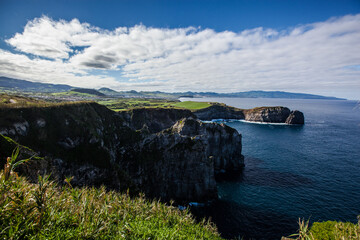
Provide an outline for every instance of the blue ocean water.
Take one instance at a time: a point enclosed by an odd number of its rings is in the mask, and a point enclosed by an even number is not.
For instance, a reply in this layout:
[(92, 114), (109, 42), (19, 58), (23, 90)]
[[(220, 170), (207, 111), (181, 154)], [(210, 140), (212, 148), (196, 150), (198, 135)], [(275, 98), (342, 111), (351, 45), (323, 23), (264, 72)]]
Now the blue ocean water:
[(261, 106), (284, 106), (302, 111), (305, 116), (305, 126), (265, 125), (234, 121), (225, 123), (242, 133), (243, 147), (243, 154), (245, 158), (245, 168), (241, 174), (230, 179), (219, 181), (218, 186), (219, 200), (211, 206), (201, 210), (194, 210), (194, 214), (201, 217), (205, 216), (210, 217), (217, 225), (219, 230), (224, 237), (231, 238), (241, 236), (247, 239), (279, 239), (297, 231), (298, 227), (297, 222), (299, 218), (310, 219), (310, 222), (330, 220), (336, 220), (357, 222), (357, 215), (360, 215), (360, 102), (341, 100), (326, 100), (235, 98), (214, 98), (210, 99), (200, 98), (191, 101), (207, 101), (222, 102), (228, 105), (241, 108), (251, 108)]

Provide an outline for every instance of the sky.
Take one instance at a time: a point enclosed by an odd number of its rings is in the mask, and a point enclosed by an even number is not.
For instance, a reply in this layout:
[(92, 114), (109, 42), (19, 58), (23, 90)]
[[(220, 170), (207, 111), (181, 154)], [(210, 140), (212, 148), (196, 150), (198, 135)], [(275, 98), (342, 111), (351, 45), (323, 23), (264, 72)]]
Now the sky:
[(66, 84), (77, 87), (95, 88), (108, 87), (118, 91), (126, 90), (180, 92), (189, 91), (235, 92), (255, 90), (300, 92), (360, 100), (360, 0), (327, 0), (323, 1), (293, 0), (204, 0), (132, 1), (58, 0), (0, 0), (0, 76), (46, 83)]

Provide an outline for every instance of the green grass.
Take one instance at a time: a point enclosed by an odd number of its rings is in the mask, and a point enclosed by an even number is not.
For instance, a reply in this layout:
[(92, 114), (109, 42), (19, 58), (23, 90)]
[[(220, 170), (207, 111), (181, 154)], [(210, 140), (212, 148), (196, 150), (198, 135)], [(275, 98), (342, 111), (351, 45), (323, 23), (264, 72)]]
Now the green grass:
[(311, 227), (310, 232), (314, 239), (319, 240), (340, 240), (344, 239), (349, 240), (359, 240), (360, 238), (360, 221), (359, 224), (355, 224), (348, 222), (327, 221), (325, 222), (315, 222)]
[(179, 108), (183, 108), (191, 110), (196, 110), (206, 108), (211, 106), (213, 104), (206, 102), (199, 102), (189, 101), (185, 101), (183, 102), (179, 102), (172, 105)]
[(86, 93), (74, 91), (67, 91), (69, 92), (64, 92), (52, 93), (51, 95), (59, 97), (69, 97), (73, 96), (86, 97), (98, 97), (97, 95)]
[[(328, 221), (324, 222), (314, 222), (310, 228), (309, 225), (309, 221), (299, 220), (299, 228), (298, 233), (290, 235), (291, 237), (296, 236), (296, 240), (360, 240), (360, 216), (358, 216), (358, 220), (359, 220), (358, 224), (347, 222)], [(285, 239), (295, 239), (293, 238), (282, 238)]]
[(116, 111), (121, 111), (129, 109), (140, 108), (173, 108), (173, 104), (177, 103), (177, 101), (175, 100), (157, 99), (135, 98), (115, 98), (117, 99), (113, 99), (104, 101), (98, 101), (98, 103), (104, 105), (110, 109)]
[(176, 207), (166, 205), (157, 201), (148, 201), (141, 195), (132, 199), (128, 194), (123, 194), (113, 191), (108, 191), (104, 188), (72, 188), (69, 177), (66, 186), (58, 186), (46, 177), (39, 177), (38, 184), (31, 184), (24, 178), (12, 173), (9, 179), (5, 181), (4, 171), (0, 171), (0, 239), (7, 239), (221, 239), (214, 224), (204, 221), (197, 224), (188, 211), (179, 211)]

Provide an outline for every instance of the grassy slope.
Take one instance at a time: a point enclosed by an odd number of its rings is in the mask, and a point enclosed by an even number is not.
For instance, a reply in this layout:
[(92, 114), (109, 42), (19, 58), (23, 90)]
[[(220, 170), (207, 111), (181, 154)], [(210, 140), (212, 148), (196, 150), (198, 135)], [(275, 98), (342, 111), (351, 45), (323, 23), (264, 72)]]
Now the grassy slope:
[(180, 102), (173, 104), (173, 106), (181, 108), (183, 108), (191, 110), (196, 110), (206, 108), (212, 105), (210, 104), (212, 103), (205, 102), (201, 102), (187, 101), (183, 101), (185, 102)]
[(137, 239), (221, 239), (214, 225), (207, 222), (197, 223), (187, 211), (180, 211), (174, 207), (165, 205), (157, 201), (148, 201), (142, 196), (131, 198), (127, 195), (112, 191), (108, 191), (104, 188), (74, 188), (70, 186), (60, 187), (47, 180), (40, 178), (38, 184), (31, 184), (22, 177), (18, 177), (14, 174), (5, 182), (4, 177), (4, 171), (0, 171), (0, 239), (7, 239)]
[(120, 111), (135, 108), (152, 108), (156, 107), (165, 108), (169, 108), (173, 107), (173, 104), (178, 102), (173, 100), (157, 99), (153, 99), (131, 98), (116, 98), (111, 100), (103, 101), (98, 101), (98, 103), (106, 106), (111, 109), (115, 111)]
[(98, 101), (98, 103), (106, 106), (111, 109), (115, 111), (119, 111), (136, 108), (179, 108), (183, 109), (196, 110), (204, 108), (211, 106), (211, 104), (206, 102), (191, 102), (193, 101), (180, 102), (176, 100), (156, 99), (129, 98), (119, 98), (105, 101)]
[(350, 240), (359, 240), (360, 238), (360, 222), (357, 224), (346, 222), (327, 221), (325, 222), (315, 222), (311, 227), (310, 232), (313, 239), (320, 240), (341, 240), (345, 239)]

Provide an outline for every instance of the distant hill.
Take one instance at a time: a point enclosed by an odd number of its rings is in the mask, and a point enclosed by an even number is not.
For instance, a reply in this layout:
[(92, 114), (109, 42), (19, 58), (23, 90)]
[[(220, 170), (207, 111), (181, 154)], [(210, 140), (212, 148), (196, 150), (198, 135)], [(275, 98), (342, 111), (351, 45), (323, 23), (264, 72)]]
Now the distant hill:
[(0, 77), (0, 90), (16, 91), (29, 92), (42, 92), (46, 93), (63, 92), (68, 91), (73, 88), (72, 86), (60, 84), (54, 84), (40, 83), (23, 80), (15, 79), (4, 77)]
[(176, 99), (182, 97), (190, 97), (188, 98), (197, 97), (225, 97), (248, 98), (276, 98), (299, 99), (315, 99), (338, 100), (343, 98), (330, 97), (312, 94), (296, 93), (277, 91), (253, 91), (229, 93), (201, 92), (181, 92), (171, 93), (156, 91), (142, 91), (138, 92), (134, 90), (128, 91), (118, 91), (108, 88), (100, 88), (99, 90), (91, 89), (75, 88), (71, 86), (67, 85), (55, 84), (39, 83), (28, 81), (15, 79), (4, 77), (0, 77), (0, 91), (15, 91), (30, 92), (51, 93), (66, 92), (70, 91), (89, 94), (99, 96), (104, 96), (138, 98), (157, 98)]
[(108, 96), (117, 96), (122, 95), (121, 93), (109, 88), (101, 88), (97, 90), (99, 91), (98, 92), (102, 93)]
[(71, 90), (73, 92), (83, 93), (92, 95), (101, 96), (106, 96), (105, 94), (98, 91), (94, 89), (80, 88), (76, 88)]
[(194, 96), (211, 97), (227, 97), (248, 98), (278, 98), (299, 99), (319, 99), (336, 100), (340, 100), (341, 98), (323, 96), (319, 95), (309, 94), (299, 93), (295, 93), (279, 91), (247, 91), (247, 92), (225, 93), (194, 93)]

